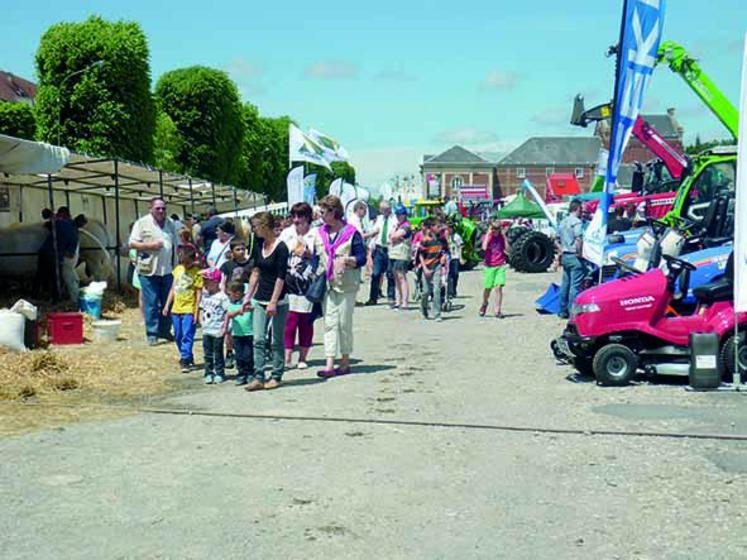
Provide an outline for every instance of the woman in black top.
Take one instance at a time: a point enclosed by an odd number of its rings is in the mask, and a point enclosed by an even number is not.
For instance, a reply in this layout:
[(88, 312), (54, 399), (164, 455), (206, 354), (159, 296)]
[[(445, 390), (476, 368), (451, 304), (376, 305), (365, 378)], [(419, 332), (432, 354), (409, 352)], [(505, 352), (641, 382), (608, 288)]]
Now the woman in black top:
[[(253, 309), (254, 365), (254, 378), (246, 387), (247, 391), (277, 388), (281, 383), (284, 365), (284, 335), (288, 304), (285, 294), (285, 283), (288, 261), (288, 248), (274, 233), (275, 217), (268, 212), (261, 212), (252, 217), (252, 225), (257, 239), (252, 259), (253, 267), (245, 303), (245, 309)], [(271, 327), (272, 370), (271, 379), (265, 382), (264, 369), (266, 359), (267, 331)]]

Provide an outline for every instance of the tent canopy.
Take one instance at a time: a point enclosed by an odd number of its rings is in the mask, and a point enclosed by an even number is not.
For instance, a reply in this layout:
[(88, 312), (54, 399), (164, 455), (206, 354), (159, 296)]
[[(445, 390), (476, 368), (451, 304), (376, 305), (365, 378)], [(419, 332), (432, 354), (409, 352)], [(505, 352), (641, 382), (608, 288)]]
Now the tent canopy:
[(63, 147), (22, 139), (0, 134), (0, 172), (7, 173), (55, 173), (68, 163), (70, 156), (69, 150)]
[(522, 188), (517, 194), (513, 201), (496, 212), (494, 217), (501, 219), (523, 218), (534, 219), (542, 219), (546, 217), (539, 205), (527, 199)]

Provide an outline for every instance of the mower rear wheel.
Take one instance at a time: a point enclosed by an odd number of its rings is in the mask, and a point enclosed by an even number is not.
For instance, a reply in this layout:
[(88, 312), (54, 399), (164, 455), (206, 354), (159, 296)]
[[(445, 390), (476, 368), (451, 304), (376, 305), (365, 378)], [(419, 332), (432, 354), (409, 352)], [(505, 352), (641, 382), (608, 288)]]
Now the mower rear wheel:
[(622, 386), (626, 385), (631, 381), (637, 370), (638, 361), (637, 357), (631, 349), (624, 345), (612, 343), (602, 347), (596, 354), (593, 361), (593, 370), (598, 385), (607, 386)]
[[(721, 350), (720, 356), (724, 380), (728, 382), (732, 380), (735, 369), (735, 352), (736, 336), (731, 334), (724, 343)], [(739, 339), (738, 346), (738, 360), (740, 373), (744, 376), (747, 374), (747, 345), (745, 342), (745, 333), (741, 332), (737, 334)], [(743, 382), (747, 381), (743, 377)]]

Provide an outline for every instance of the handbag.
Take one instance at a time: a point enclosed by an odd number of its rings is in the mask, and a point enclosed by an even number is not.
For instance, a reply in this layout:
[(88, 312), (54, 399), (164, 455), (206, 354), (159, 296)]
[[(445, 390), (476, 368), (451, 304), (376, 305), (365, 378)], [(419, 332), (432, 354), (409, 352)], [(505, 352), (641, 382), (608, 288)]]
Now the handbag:
[(323, 271), (322, 273), (314, 276), (305, 292), (306, 299), (315, 304), (319, 304), (322, 303), (326, 294), (327, 282), (326, 274)]

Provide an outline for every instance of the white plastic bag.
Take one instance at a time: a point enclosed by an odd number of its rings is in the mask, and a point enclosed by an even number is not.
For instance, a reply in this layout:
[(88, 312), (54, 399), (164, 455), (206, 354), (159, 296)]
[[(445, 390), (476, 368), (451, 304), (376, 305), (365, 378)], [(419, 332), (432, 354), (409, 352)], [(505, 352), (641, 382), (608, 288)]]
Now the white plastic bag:
[(21, 299), (16, 302), (10, 309), (10, 311), (21, 314), (30, 321), (36, 321), (38, 317), (38, 310), (36, 306), (25, 300)]
[(86, 296), (93, 298), (102, 298), (107, 286), (107, 282), (103, 281), (99, 282), (92, 282), (86, 287), (81, 289), (81, 292)]
[(24, 343), (25, 321), (24, 315), (3, 308), (0, 312), (0, 346), (13, 350), (22, 351), (26, 350)]

